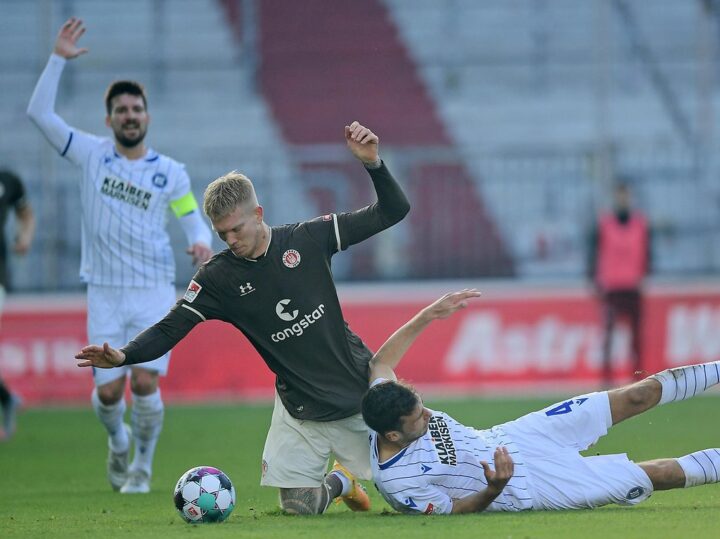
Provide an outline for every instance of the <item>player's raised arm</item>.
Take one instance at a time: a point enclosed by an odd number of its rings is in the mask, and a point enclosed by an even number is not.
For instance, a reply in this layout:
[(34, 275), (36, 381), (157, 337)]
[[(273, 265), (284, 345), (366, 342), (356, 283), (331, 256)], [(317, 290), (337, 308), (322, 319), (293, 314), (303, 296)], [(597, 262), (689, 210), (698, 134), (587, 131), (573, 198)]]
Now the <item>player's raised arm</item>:
[(402, 189), (379, 156), (379, 137), (368, 128), (355, 121), (345, 127), (345, 140), (350, 152), (363, 163), (372, 181), (377, 197), (377, 202), (350, 213), (341, 213), (337, 215), (338, 225), (338, 250), (344, 250), (349, 246), (360, 242), (386, 229), (402, 220), (410, 210), (410, 204)]
[(84, 33), (85, 28), (81, 20), (73, 17), (66, 21), (59, 31), (52, 54), (36, 85), (26, 111), (31, 120), (36, 124), (51, 144), (64, 156), (71, 142), (72, 130), (55, 111), (55, 104), (59, 82), (66, 61), (86, 53), (88, 49), (78, 47), (77, 42)]
[(467, 301), (472, 298), (478, 297), (482, 294), (475, 289), (465, 289), (460, 291), (446, 294), (420, 311), (408, 322), (399, 329), (383, 344), (370, 361), (370, 382), (381, 377), (390, 380), (396, 380), (394, 370), (408, 349), (423, 330), (434, 320), (447, 318), (457, 311), (467, 306)]
[(358, 121), (353, 121), (349, 126), (345, 125), (345, 137), (347, 146), (353, 155), (367, 166), (376, 168), (381, 165), (379, 155), (379, 137), (368, 128), (362, 125)]

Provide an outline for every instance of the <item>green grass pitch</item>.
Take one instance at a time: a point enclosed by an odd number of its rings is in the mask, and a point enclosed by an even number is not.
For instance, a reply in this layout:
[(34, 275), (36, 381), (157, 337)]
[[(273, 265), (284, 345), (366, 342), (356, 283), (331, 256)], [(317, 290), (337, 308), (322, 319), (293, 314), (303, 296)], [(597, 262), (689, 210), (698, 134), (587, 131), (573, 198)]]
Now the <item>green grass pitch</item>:
[[(714, 538), (720, 535), (720, 485), (655, 493), (651, 499), (635, 508), (609, 507), (585, 511), (485, 514), (450, 517), (413, 517), (393, 514), (369, 483), (374, 509), (368, 514), (352, 514), (342, 505), (331, 507), (327, 515), (312, 517), (290, 517), (278, 512), (276, 490), (259, 487), (261, 451), (271, 412), (270, 406), (226, 405), (168, 406), (164, 430), (158, 447), (150, 495), (122, 495), (112, 492), (105, 478), (106, 438), (90, 409), (31, 409), (20, 415), (18, 434), (10, 441), (0, 445), (0, 537), (128, 537), (175, 537), (292, 538), (443, 537), (452, 539), (485, 537), (538, 538)], [(720, 446), (720, 434), (717, 421), (720, 399), (707, 397), (665, 406), (615, 427), (590, 453), (627, 452), (633, 460), (682, 455), (699, 449)], [(172, 501), (172, 489), (181, 472), (198, 465), (216, 465), (229, 475), (237, 490), (237, 507), (225, 524), (192, 526), (184, 523), (176, 513)], [(427, 401), (430, 407), (441, 409), (468, 424), (484, 427), (510, 419), (560, 399)]]

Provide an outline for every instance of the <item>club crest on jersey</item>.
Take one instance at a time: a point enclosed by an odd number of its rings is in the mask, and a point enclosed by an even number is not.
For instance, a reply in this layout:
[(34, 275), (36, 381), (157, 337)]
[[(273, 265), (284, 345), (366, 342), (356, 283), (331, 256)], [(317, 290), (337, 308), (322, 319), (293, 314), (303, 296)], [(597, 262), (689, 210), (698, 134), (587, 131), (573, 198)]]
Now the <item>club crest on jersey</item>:
[(282, 259), (284, 265), (289, 268), (294, 268), (298, 266), (301, 261), (301, 257), (298, 251), (293, 249), (289, 249), (283, 254)]
[(159, 188), (163, 188), (167, 185), (168, 179), (166, 175), (161, 173), (158, 173), (154, 174), (151, 181), (152, 181), (153, 185), (154, 185)]
[(189, 285), (183, 297), (183, 299), (189, 303), (192, 303), (196, 298), (202, 289), (202, 286), (194, 280), (191, 280)]

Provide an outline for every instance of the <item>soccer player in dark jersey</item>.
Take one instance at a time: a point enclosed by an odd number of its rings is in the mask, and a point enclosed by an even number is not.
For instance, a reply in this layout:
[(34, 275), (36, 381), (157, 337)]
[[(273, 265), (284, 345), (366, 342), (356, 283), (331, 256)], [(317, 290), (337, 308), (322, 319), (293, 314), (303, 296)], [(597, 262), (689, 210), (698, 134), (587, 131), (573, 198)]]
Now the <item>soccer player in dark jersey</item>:
[[(7, 266), (7, 252), (4, 233), (4, 227), (10, 207), (14, 210), (17, 220), (18, 228), (13, 249), (16, 254), (24, 255), (29, 250), (35, 227), (34, 215), (27, 200), (24, 187), (19, 177), (8, 171), (0, 171), (0, 314), (4, 303), (5, 289), (8, 283)], [(0, 377), (0, 407), (3, 413), (3, 433), (0, 433), (0, 440), (7, 439), (14, 435), (16, 420), (16, 412), (21, 402), (19, 396), (11, 393)]]
[[(373, 354), (344, 321), (331, 272), (331, 258), (334, 254), (364, 240), (402, 220), (409, 210), (409, 202), (378, 154), (378, 136), (357, 122), (345, 127), (345, 139), (350, 152), (365, 165), (377, 193), (377, 202), (354, 212), (327, 215), (307, 222), (273, 227), (266, 224), (251, 181), (241, 174), (232, 172), (212, 182), (205, 191), (204, 209), (217, 233), (229, 248), (215, 256), (195, 274), (184, 296), (164, 319), (118, 350), (105, 345), (89, 345), (76, 356), (79, 366), (109, 368), (149, 361), (169, 350), (202, 321), (214, 319), (231, 323), (246, 336), (276, 375), (276, 397), (275, 408), (263, 455), (263, 485), (280, 488), (281, 505), (288, 513), (315, 514), (324, 512), (333, 498), (341, 497), (352, 510), (368, 510), (370, 499), (353, 477), (370, 478), (367, 429), (359, 413), (361, 397), (367, 388), (368, 364)], [(325, 475), (331, 453), (339, 461), (332, 473)]]

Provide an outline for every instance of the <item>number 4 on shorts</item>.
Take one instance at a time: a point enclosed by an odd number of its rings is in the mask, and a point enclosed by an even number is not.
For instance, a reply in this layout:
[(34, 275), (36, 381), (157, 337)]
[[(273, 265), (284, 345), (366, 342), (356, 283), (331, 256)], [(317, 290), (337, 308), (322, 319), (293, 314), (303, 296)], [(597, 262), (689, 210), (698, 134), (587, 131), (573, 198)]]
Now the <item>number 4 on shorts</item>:
[(561, 415), (569, 413), (573, 410), (573, 405), (580, 405), (588, 399), (585, 396), (584, 398), (572, 399), (558, 405), (546, 411), (544, 415), (548, 416)]

